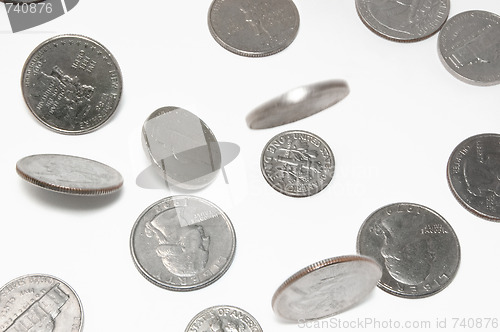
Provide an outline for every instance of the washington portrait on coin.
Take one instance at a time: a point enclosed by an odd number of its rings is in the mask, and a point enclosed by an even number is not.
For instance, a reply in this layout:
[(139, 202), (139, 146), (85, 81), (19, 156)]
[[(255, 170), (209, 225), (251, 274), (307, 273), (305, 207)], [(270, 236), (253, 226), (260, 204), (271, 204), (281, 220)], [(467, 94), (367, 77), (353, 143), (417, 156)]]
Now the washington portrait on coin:
[(468, 138), (459, 144), (454, 150), (450, 156), (447, 167), (447, 177), (450, 188), (452, 192), (459, 202), (469, 211), (481, 217), (491, 220), (500, 221), (500, 135), (496, 134), (480, 134)]
[(366, 219), (359, 232), (357, 246), (360, 254), (372, 257), (378, 261), (380, 265), (384, 267), (383, 274), (378, 286), (382, 289), (397, 296), (417, 298), (433, 295), (446, 287), (453, 279), (457, 271), (460, 260), (460, 248), (457, 237), (449, 224), (435, 212), (423, 206), (410, 203), (397, 203), (382, 208), (376, 211)]
[(155, 285), (171, 290), (192, 290), (207, 286), (222, 276), (230, 266), (234, 255), (236, 240), (234, 230), (228, 217), (215, 205), (203, 199), (193, 196), (171, 196), (154, 203), (141, 214), (133, 228), (131, 236), (131, 250), (134, 261), (141, 274)]

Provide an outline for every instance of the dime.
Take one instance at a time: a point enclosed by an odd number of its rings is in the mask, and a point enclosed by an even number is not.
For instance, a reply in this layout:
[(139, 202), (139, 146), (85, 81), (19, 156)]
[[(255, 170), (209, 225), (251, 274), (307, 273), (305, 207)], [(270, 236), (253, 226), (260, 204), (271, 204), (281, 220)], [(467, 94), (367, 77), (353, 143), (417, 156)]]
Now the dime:
[(294, 3), (290, 0), (214, 0), (209, 10), (208, 21), (209, 30), (216, 41), (224, 48), (236, 54), (251, 57), (257, 57), (268, 56), (280, 52), (291, 44), (297, 35), (299, 24), (299, 13)]
[(42, 188), (66, 194), (81, 195), (99, 195), (112, 193), (120, 189), (123, 183), (123, 179), (120, 173), (111, 167), (96, 161), (75, 156), (54, 154), (40, 154), (26, 157), (19, 160), (16, 165), (16, 171), (23, 179), (33, 184)]
[(142, 138), (144, 149), (156, 167), (159, 173), (168, 184), (187, 190), (198, 190), (210, 184), (216, 177), (221, 165), (221, 152), (218, 142), (211, 130), (200, 118), (188, 111), (177, 107), (163, 107), (152, 113), (145, 122), (142, 129)]
[(38, 120), (50, 129), (63, 134), (84, 134), (95, 130), (104, 124), (116, 110), (122, 92), (122, 81), (121, 72), (115, 59), (107, 49), (97, 42), (87, 37), (75, 35), (62, 35), (51, 38), (39, 45), (29, 56), (23, 68), (21, 85), (24, 98), (29, 109)]
[(500, 135), (496, 134), (481, 134), (469, 138), (460, 143), (454, 150), (449, 159), (447, 166), (447, 177), (450, 188), (455, 197), (466, 209), (480, 217), (495, 221), (500, 221)]
[(371, 30), (380, 36), (394, 41), (403, 42), (413, 42), (428, 38), (437, 32), (444, 24), (449, 14), (450, 6), (449, 0), (430, 0), (426, 1), (418, 0), (408, 0), (404, 1), (390, 0), (356, 0), (356, 9), (363, 23)]
[(264, 148), (261, 157), (261, 170), (264, 177), (271, 187), (283, 194), (293, 197), (306, 197), (314, 195), (324, 189), (329, 183), (333, 177), (335, 164), (333, 153), (327, 143), (319, 137), (309, 132), (297, 130), (291, 130), (279, 134), (272, 138)]
[(436, 294), (450, 284), (457, 272), (460, 260), (460, 248), (458, 239), (452, 228), (445, 219), (432, 210), (421, 205), (410, 203), (396, 203), (381, 208), (370, 215), (362, 225), (357, 238), (357, 249), (358, 253), (374, 258), (383, 268), (383, 274), (377, 286), (383, 290), (397, 296), (409, 298), (421, 298)]
[(0, 315), (0, 332), (28, 331), (77, 332), (82, 331), (83, 321), (83, 312), (80, 300), (72, 288), (63, 281), (52, 276), (39, 274), (34, 274), (21, 277), (11, 281), (0, 289), (0, 306), (2, 309), (2, 315)]
[(348, 84), (344, 81), (338, 80), (330, 80), (296, 88), (287, 92), (280, 96), (271, 100), (255, 109), (247, 116), (246, 121), (248, 126), (253, 129), (261, 129), (274, 127), (300, 120), (319, 112), (335, 104), (347, 96), (349, 92)]
[(211, 202), (194, 196), (171, 196), (158, 201), (147, 208), (139, 217), (133, 227), (130, 239), (130, 247), (133, 260), (140, 273), (148, 280), (157, 286), (176, 291), (185, 291), (198, 289), (209, 285), (221, 277), (227, 270), (232, 262), (236, 246), (236, 237), (231, 221), (223, 211)]
[(295, 273), (280, 286), (275, 293), (272, 300), (272, 306), (275, 313), (284, 318), (298, 322), (306, 320), (322, 319), (340, 313), (354, 306), (363, 300), (376, 285), (382, 274), (381, 268), (377, 262), (368, 257), (351, 255), (327, 259), (311, 265)]
[(217, 331), (224, 332), (222, 331), (255, 332), (263, 332), (262, 328), (254, 317), (244, 310), (237, 307), (225, 305), (221, 305), (208, 308), (202, 311), (193, 318), (185, 329), (185, 332), (204, 332)]
[(438, 43), (439, 54), (442, 62), (450, 73), (459, 79), (467, 83), (482, 86), (500, 84), (500, 16), (489, 12), (476, 10), (461, 13), (449, 19), (439, 34)]

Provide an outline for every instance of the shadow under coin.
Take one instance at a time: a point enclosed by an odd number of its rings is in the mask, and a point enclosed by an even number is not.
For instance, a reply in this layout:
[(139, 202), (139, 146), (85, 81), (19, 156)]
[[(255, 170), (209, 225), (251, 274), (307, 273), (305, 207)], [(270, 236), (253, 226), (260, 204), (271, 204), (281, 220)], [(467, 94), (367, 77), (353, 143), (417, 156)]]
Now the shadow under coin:
[(33, 199), (56, 208), (68, 210), (82, 210), (80, 211), (100, 209), (109, 206), (118, 200), (121, 195), (122, 189), (112, 193), (103, 195), (97, 195), (93, 196), (89, 195), (72, 195), (49, 190), (28, 183), (22, 182), (26, 194)]

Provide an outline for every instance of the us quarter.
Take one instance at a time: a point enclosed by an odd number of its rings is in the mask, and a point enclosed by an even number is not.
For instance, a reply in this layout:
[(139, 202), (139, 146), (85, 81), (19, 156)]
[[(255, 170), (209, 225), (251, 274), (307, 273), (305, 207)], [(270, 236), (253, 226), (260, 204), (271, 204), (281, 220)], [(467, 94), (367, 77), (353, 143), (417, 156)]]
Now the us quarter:
[(442, 290), (450, 284), (457, 272), (460, 260), (460, 248), (457, 236), (446, 220), (434, 211), (424, 206), (411, 203), (395, 203), (381, 208), (371, 214), (362, 225), (358, 234), (357, 243), (357, 249), (358, 253), (374, 258), (383, 268), (383, 274), (377, 286), (383, 290), (396, 296), (410, 298), (420, 298), (433, 295)]
[(35, 48), (26, 61), (22, 73), (22, 91), (26, 104), (35, 117), (43, 124), (54, 131), (65, 134), (84, 134), (95, 130), (104, 124), (114, 113), (119, 102), (122, 90), (122, 77), (120, 69), (113, 55), (100, 43), (87, 37), (75, 35), (60, 35), (47, 40)]
[(63, 281), (52, 276), (39, 274), (33, 274), (20, 277), (11, 281), (5, 285), (0, 289), (0, 306), (2, 310), (0, 317), (0, 331), (10, 332), (21, 331), (80, 332), (83, 326), (83, 310), (80, 300), (77, 295), (71, 287)]
[(257, 320), (251, 315), (243, 309), (237, 307), (225, 305), (218, 305), (206, 309), (197, 314), (190, 322), (184, 332), (205, 332), (218, 331), (222, 332), (226, 331), (231, 332), (233, 331), (238, 332), (261, 332), (263, 331)]
[(210, 184), (216, 177), (221, 165), (221, 153), (219, 145), (213, 133), (205, 122), (192, 113), (182, 108), (169, 106), (158, 109), (149, 116), (144, 123), (142, 130), (142, 138), (144, 149), (152, 161), (161, 177), (170, 185), (187, 190), (198, 190)]
[(444, 24), (449, 14), (450, 6), (449, 0), (430, 0), (426, 1), (416, 0), (396, 1), (398, 0), (356, 0), (356, 6), (358, 14), (364, 24), (372, 31), (380, 36), (394, 41), (403, 42), (415, 42), (429, 37), (436, 33)]
[(494, 85), (500, 83), (500, 16), (489, 12), (476, 10), (472, 11), (463, 12), (449, 19), (439, 34), (438, 42), (439, 56), (446, 69), (457, 78), (467, 83), (482, 86)]
[(16, 171), (23, 179), (39, 187), (53, 191), (67, 194), (80, 195), (100, 195), (112, 193), (121, 188), (123, 183), (123, 179), (120, 173), (111, 167), (93, 160), (69, 155), (51, 154), (39, 154), (25, 157), (19, 160), (16, 165)]
[(276, 314), (286, 319), (298, 322), (306, 320), (322, 319), (342, 312), (354, 306), (363, 300), (375, 287), (382, 274), (381, 268), (376, 261), (368, 257), (353, 255), (344, 256), (323, 260), (304, 268), (293, 275), (280, 286), (275, 293), (272, 300), (272, 307)]
[(214, 0), (211, 5), (208, 16), (208, 24), (210, 32), (216, 41), (224, 48), (236, 54), (251, 57), (257, 57), (268, 56), (280, 52), (291, 44), (297, 35), (299, 24), (299, 13), (293, 1), (287, 0)]
[(176, 291), (185, 291), (198, 289), (209, 285), (221, 277), (227, 270), (232, 262), (236, 246), (236, 237), (231, 221), (223, 211), (212, 203), (204, 199), (193, 196), (171, 196), (158, 201), (151, 205), (139, 216), (132, 229), (130, 240), (130, 247), (133, 260), (140, 273), (148, 280), (157, 286)]
[(293, 197), (306, 197), (314, 195), (324, 189), (330, 182), (333, 176), (335, 164), (333, 153), (325, 141), (318, 136), (309, 132), (298, 130), (293, 130), (280, 133), (271, 139), (264, 148), (261, 157), (261, 170), (264, 177), (271, 187), (283, 194)]
[(453, 194), (460, 203), (469, 211), (481, 217), (495, 221), (500, 221), (500, 135), (496, 134), (481, 134), (466, 139), (457, 146), (450, 156), (447, 166), (447, 177), (450, 188)]
[(246, 118), (247, 125), (253, 129), (260, 129), (269, 128), (297, 121), (310, 116), (323, 110), (335, 104), (346, 97), (349, 93), (349, 88), (346, 82), (342, 80), (329, 80), (295, 88), (273, 99), (258, 107), (249, 113)]

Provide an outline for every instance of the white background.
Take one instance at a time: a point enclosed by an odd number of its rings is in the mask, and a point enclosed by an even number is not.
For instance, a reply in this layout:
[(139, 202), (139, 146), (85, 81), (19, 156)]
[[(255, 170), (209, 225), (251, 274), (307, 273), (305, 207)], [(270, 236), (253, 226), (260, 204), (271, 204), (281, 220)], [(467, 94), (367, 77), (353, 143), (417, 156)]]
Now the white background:
[[(24, 274), (43, 273), (54, 275), (70, 284), (80, 296), (85, 312), (84, 331), (182, 331), (195, 314), (207, 307), (220, 304), (236, 305), (250, 312), (266, 331), (301, 331), (307, 328), (278, 320), (271, 308), (271, 299), (278, 286), (294, 272), (321, 259), (355, 253), (356, 235), (363, 220), (377, 208), (396, 202), (416, 202), (437, 211), (451, 224), (460, 240), (463, 258), (456, 278), (445, 290), (429, 298), (413, 300), (394, 297), (376, 288), (364, 303), (335, 317), (350, 324), (349, 330), (356, 330), (358, 320), (373, 319), (387, 325), (391, 322), (431, 322), (446, 320), (448, 330), (453, 328), (453, 318), (500, 318), (498, 309), (500, 268), (498, 263), (500, 224), (474, 217), (453, 198), (446, 180), (446, 163), (454, 147), (471, 135), (499, 132), (500, 116), (498, 99), (500, 86), (475, 87), (455, 79), (442, 65), (437, 54), (437, 35), (418, 43), (402, 44), (382, 39), (367, 29), (358, 17), (352, 0), (295, 0), (301, 19), (297, 38), (285, 51), (266, 58), (246, 58), (230, 53), (217, 44), (208, 31), (207, 16), (210, 0), (184, 1), (154, 1), (82, 0), (72, 11), (53, 21), (27, 31), (12, 34), (4, 9), (0, 10), (0, 97), (2, 114), (0, 180), (1, 185), (0, 252), (1, 258), (0, 285)], [(230, 184), (226, 184), (221, 173), (211, 186), (195, 194), (216, 203), (230, 216), (236, 230), (238, 243), (233, 265), (221, 279), (203, 290), (181, 293), (161, 289), (146, 281), (135, 268), (129, 250), (130, 231), (139, 214), (153, 202), (175, 193), (162, 189), (144, 189), (136, 184), (136, 178), (149, 164), (141, 145), (141, 127), (147, 116), (157, 108), (170, 105), (182, 107), (200, 116), (212, 129), (219, 141), (239, 144), (241, 154), (225, 168)], [(25, 106), (20, 89), (21, 70), (28, 54), (41, 42), (62, 33), (84, 34), (99, 41), (113, 53), (121, 66), (124, 82), (123, 98), (113, 118), (103, 127), (88, 135), (68, 136), (52, 132), (38, 122)], [(259, 164), (261, 149), (272, 136), (290, 128), (311, 131), (326, 140), (334, 152), (336, 167), (333, 180), (322, 193), (303, 199), (288, 198), (272, 189), (262, 177)], [(36, 188), (16, 175), (15, 164), (21, 157), (41, 153), (70, 154), (97, 160), (116, 168), (125, 177), (124, 187), (118, 195), (95, 198), (68, 197)], [(329, 79), (345, 79), (352, 90), (344, 101), (312, 117), (285, 126), (257, 131), (247, 129), (244, 116), (262, 103), (294, 87)], [(480, 9), (500, 13), (500, 2), (492, 0), (452, 1), (450, 17), (465, 10)], [(336, 330), (333, 326), (308, 330)]]

